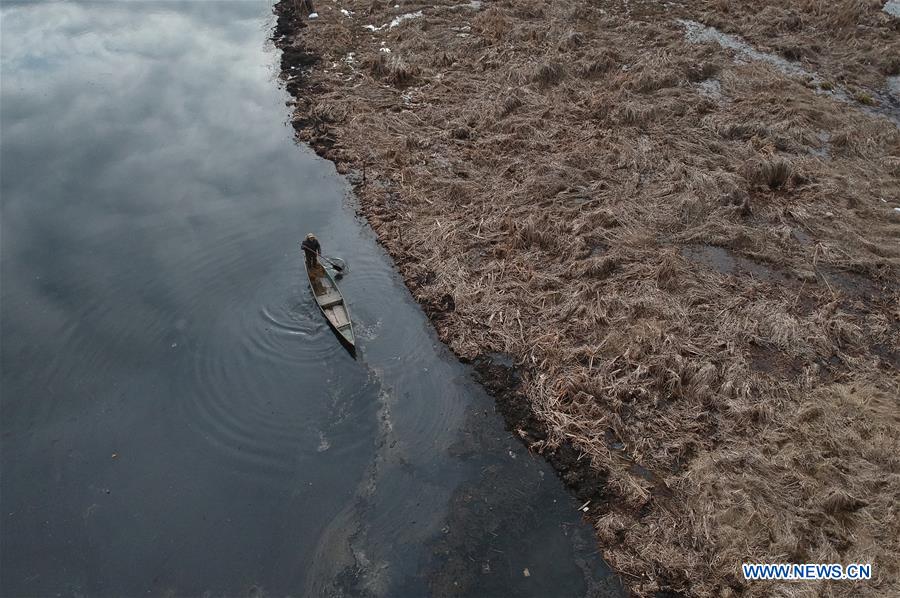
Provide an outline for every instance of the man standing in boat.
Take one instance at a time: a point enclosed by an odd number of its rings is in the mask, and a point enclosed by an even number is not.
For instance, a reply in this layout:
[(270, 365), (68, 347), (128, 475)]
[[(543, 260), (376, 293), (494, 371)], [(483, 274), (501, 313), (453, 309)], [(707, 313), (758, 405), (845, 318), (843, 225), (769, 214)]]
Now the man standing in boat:
[(301, 244), (301, 247), (305, 254), (307, 268), (314, 268), (318, 262), (317, 256), (321, 253), (321, 246), (314, 234), (309, 233)]

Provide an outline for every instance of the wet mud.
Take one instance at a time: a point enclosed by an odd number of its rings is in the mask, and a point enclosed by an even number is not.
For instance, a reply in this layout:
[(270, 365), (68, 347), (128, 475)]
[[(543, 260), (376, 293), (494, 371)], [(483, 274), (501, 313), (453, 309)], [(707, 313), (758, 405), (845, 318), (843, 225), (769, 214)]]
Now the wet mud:
[[(490, 354), (477, 357), (473, 362), (478, 380), (496, 400), (498, 410), (504, 419), (508, 430), (520, 438), (528, 447), (539, 446), (547, 441), (549, 437), (547, 426), (536, 417), (527, 399), (521, 391), (521, 379), (520, 374), (509, 356)], [(572, 490), (580, 501), (586, 501), (584, 512), (608, 508), (605, 490), (605, 477), (593, 468), (580, 452), (568, 442), (563, 442), (559, 447), (539, 451), (553, 466), (567, 486)]]

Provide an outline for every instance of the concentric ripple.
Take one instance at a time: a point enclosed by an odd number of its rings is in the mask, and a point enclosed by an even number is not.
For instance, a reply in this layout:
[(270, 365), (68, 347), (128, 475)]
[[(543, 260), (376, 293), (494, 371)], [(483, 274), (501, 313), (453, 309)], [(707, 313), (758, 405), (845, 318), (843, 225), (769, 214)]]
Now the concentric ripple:
[(263, 296), (280, 298), (276, 302), (260, 305), (233, 306), (225, 317), (219, 318), (208, 335), (209, 342), (195, 351), (191, 362), (190, 389), (185, 389), (185, 416), (207, 443), (220, 466), (262, 479), (275, 480), (297, 467), (300, 461), (329, 449), (336, 442), (328, 428), (340, 423), (341, 409), (336, 408), (334, 396), (350, 402), (361, 400), (366, 387), (334, 373), (334, 368), (350, 359), (325, 322), (312, 299), (298, 284), (294, 289), (266, 290)]

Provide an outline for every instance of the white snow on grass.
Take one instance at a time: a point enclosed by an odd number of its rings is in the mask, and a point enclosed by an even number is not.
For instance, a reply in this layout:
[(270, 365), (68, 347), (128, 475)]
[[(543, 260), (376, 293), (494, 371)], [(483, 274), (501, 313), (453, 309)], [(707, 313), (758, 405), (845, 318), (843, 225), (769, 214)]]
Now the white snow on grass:
[(421, 17), (423, 14), (422, 9), (413, 13), (407, 13), (394, 18), (389, 24), (389, 28), (393, 28), (399, 25), (404, 21)]
[(421, 17), (423, 14), (422, 9), (413, 13), (408, 13), (397, 16), (390, 22), (377, 27), (371, 24), (366, 25), (365, 29), (375, 32), (386, 29), (391, 29), (397, 27), (405, 21)]

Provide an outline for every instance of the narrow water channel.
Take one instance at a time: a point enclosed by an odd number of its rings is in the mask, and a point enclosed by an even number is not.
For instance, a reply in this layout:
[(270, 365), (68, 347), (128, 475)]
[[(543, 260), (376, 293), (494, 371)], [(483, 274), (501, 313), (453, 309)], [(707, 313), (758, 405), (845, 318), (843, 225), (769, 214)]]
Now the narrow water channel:
[[(365, 224), (355, 217), (349, 187), (328, 163), (293, 143), (285, 95), (276, 78), (278, 53), (270, 44), (271, 2), (255, 1), (44, 3), (3, 1), (0, 89), (0, 194), (2, 198), (0, 281), (0, 591), (3, 596), (286, 596), (607, 596), (621, 591), (599, 556), (590, 527), (581, 520), (574, 500), (543, 461), (529, 455), (504, 426), (470, 372), (444, 349)], [(318, 233), (327, 254), (341, 255), (351, 267), (341, 284), (360, 336), (360, 359), (354, 360), (337, 342), (310, 298), (297, 245), (309, 230)]]

